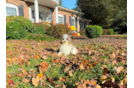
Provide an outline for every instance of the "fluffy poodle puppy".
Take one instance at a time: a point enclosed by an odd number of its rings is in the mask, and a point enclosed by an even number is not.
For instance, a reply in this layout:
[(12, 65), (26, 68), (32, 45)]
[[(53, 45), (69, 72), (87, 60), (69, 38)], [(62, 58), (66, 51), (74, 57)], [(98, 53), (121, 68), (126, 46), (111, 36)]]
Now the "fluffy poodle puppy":
[(60, 48), (58, 55), (59, 56), (63, 54), (66, 56), (70, 54), (71, 53), (74, 55), (78, 54), (77, 53), (77, 49), (72, 45), (71, 44), (71, 40), (69, 36), (70, 35), (65, 34), (62, 36)]

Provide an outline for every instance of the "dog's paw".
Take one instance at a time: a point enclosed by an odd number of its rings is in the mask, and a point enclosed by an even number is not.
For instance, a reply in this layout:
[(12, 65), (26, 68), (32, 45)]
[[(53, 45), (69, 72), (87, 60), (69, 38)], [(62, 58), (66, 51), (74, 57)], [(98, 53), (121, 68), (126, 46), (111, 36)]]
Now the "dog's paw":
[(58, 54), (59, 58), (60, 57), (63, 55), (60, 51)]

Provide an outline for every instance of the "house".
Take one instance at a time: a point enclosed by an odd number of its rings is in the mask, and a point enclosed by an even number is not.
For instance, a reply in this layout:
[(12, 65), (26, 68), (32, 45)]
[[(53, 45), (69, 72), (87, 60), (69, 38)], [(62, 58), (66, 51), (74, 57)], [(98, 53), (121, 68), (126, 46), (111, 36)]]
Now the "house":
[(69, 24), (69, 26), (75, 26), (77, 31), (78, 33), (79, 31), (84, 29), (86, 25), (88, 25), (91, 20), (85, 19), (80, 17), (84, 14), (84, 13), (72, 10), (73, 9), (64, 8), (66, 7), (59, 6), (59, 0), (6, 0), (6, 16), (12, 16), (10, 15), (17, 16), (24, 16), (24, 17), (29, 19), (34, 23), (35, 23), (54, 22), (57, 24)]

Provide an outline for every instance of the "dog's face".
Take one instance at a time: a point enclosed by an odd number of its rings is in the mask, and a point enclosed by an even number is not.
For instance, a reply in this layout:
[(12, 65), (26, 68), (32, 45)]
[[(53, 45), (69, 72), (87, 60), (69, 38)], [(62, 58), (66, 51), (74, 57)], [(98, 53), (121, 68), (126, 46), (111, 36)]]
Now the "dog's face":
[(71, 40), (69, 36), (66, 34), (65, 33), (62, 37), (61, 42), (61, 44), (71, 44)]

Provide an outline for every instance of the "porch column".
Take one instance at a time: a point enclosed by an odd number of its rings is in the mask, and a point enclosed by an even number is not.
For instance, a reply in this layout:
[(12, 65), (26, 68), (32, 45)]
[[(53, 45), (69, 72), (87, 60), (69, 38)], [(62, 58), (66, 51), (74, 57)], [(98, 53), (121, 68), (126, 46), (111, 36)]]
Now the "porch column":
[(80, 32), (79, 27), (79, 15), (77, 18), (77, 32)]
[(87, 27), (89, 24), (89, 22), (87, 22)]
[(34, 0), (35, 12), (35, 22), (38, 23), (39, 23), (39, 9), (38, 4), (38, 0)]
[(33, 8), (29, 7), (29, 17), (32, 22), (32, 9)]
[(57, 25), (58, 23), (58, 7), (55, 7), (55, 19)]

